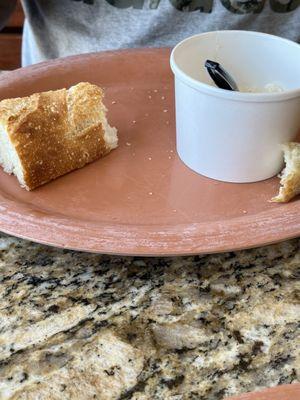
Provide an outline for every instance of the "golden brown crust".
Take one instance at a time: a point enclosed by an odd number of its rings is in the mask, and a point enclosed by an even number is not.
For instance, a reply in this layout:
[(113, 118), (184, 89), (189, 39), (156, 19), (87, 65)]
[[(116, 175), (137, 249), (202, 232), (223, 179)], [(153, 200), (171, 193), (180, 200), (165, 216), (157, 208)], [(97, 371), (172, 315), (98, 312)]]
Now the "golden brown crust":
[(20, 159), (23, 170), (26, 189), (31, 190), (45, 183), (95, 160), (108, 153), (110, 149), (106, 146), (104, 138), (104, 130), (102, 126), (100, 116), (105, 108), (102, 102), (103, 93), (100, 87), (87, 83), (81, 83), (68, 90), (64, 89), (34, 94), (28, 97), (4, 100), (0, 102), (0, 120), (6, 129)]

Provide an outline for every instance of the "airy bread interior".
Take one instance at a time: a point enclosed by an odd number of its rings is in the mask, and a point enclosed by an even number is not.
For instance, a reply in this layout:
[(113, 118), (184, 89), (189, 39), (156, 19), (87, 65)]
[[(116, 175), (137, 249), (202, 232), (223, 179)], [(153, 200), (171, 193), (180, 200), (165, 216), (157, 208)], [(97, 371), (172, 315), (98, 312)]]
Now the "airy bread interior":
[(99, 118), (101, 123), (104, 130), (104, 139), (107, 147), (111, 150), (115, 149), (118, 145), (118, 141), (117, 130), (115, 127), (111, 127), (108, 122), (107, 119), (106, 114), (107, 110), (105, 106), (103, 105), (102, 109), (101, 109)]
[(6, 173), (10, 174), (14, 174), (17, 178), (21, 186), (25, 187), (24, 177), (22, 165), (19, 157), (16, 150), (11, 141), (5, 126), (2, 124), (0, 124), (0, 163)]
[(278, 195), (271, 200), (277, 202), (287, 202), (300, 193), (300, 143), (291, 142), (283, 146), (284, 158), (286, 165), (280, 176), (280, 184), (281, 186)]

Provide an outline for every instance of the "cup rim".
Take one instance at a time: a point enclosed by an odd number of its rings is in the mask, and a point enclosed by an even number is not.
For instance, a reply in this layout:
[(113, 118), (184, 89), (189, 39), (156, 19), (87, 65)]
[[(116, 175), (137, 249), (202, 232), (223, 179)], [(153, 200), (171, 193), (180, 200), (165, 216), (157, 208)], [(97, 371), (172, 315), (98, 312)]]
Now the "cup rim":
[(272, 102), (285, 100), (293, 98), (300, 97), (300, 87), (295, 89), (287, 90), (280, 92), (272, 92), (268, 93), (264, 92), (260, 93), (242, 92), (225, 90), (205, 83), (197, 80), (191, 77), (178, 66), (175, 60), (176, 52), (188, 42), (196, 38), (213, 35), (240, 34), (246, 36), (257, 36), (268, 37), (274, 40), (280, 41), (290, 46), (297, 47), (300, 53), (300, 44), (288, 39), (265, 33), (253, 31), (235, 30), (218, 30), (198, 34), (188, 37), (181, 41), (172, 49), (170, 57), (170, 65), (175, 77), (179, 79), (189, 86), (197, 90), (212, 96), (224, 98), (237, 101), (260, 102)]

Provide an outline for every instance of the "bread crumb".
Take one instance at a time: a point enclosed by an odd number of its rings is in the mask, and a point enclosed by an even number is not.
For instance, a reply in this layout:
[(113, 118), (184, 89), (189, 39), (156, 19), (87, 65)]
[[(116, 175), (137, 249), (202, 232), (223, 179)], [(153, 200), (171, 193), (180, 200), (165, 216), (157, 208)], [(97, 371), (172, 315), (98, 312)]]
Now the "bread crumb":
[(116, 101), (112, 101), (111, 104), (116, 104)]
[(243, 210), (243, 214), (246, 214), (249, 213), (245, 210)]
[(131, 146), (131, 143), (130, 142), (126, 142), (127, 147), (128, 146)]
[(170, 153), (173, 153), (175, 151), (171, 150), (170, 149)]
[(177, 212), (177, 210), (175, 209), (171, 210), (174, 212)]
[(154, 89), (154, 92), (157, 93), (159, 91), (156, 89)]
[(162, 96), (161, 99), (164, 100), (165, 100), (165, 96)]
[(150, 99), (152, 99), (152, 96), (150, 95), (147, 97)]
[(165, 113), (169, 111), (166, 109), (163, 110), (164, 114)]
[(153, 195), (153, 192), (150, 192), (147, 194), (152, 195)]
[(136, 120), (133, 120), (132, 123), (135, 124), (136, 124)]
[(148, 157), (148, 160), (151, 161), (153, 159), (150, 157)]
[(167, 158), (171, 159), (173, 157), (170, 156)]

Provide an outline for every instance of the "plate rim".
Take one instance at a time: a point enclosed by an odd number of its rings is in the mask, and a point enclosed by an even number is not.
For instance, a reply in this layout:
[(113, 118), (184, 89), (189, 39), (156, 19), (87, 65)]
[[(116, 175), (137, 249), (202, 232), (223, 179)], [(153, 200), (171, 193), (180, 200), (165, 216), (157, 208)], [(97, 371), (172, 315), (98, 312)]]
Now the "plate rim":
[[(3, 201), (2, 195), (0, 193), (0, 228), (2, 232), (38, 243), (60, 248), (104, 254), (129, 256), (186, 256), (190, 255), (220, 253), (260, 247), (295, 238), (299, 236), (300, 218), (297, 203), (293, 202), (295, 210), (279, 215), (275, 225), (286, 225), (287, 231), (282, 230), (283, 234), (278, 236), (271, 221), (275, 217), (271, 210), (260, 213), (262, 217), (259, 221), (255, 218), (256, 214), (243, 216), (228, 220), (226, 226), (218, 221), (213, 221), (209, 223), (181, 224), (183, 230), (178, 231), (173, 225), (160, 225), (158, 230), (156, 225), (136, 225), (97, 223), (80, 221), (80, 225), (72, 223), (73, 218), (52, 216), (39, 210), (28, 210), (28, 206), (7, 199)], [(255, 233), (250, 241), (248, 235), (245, 243), (241, 241), (235, 246), (231, 246), (230, 233), (236, 238), (236, 229), (230, 232), (230, 225), (237, 226), (238, 219), (243, 225), (243, 234), (245, 230), (245, 224), (249, 234)], [(216, 239), (216, 231), (218, 227), (221, 239), (217, 244), (210, 242), (210, 238)], [(274, 233), (264, 240), (266, 229), (266, 222)], [(210, 226), (210, 236), (203, 242), (201, 227), (205, 229), (206, 235)], [(8, 210), (7, 207), (11, 201), (12, 205)], [(40, 237), (39, 232), (43, 232), (44, 236)], [(103, 232), (109, 236), (104, 238)], [(286, 223), (294, 221), (292, 225)], [(159, 235), (159, 244), (156, 236)], [(20, 210), (23, 206), (25, 210)]]

